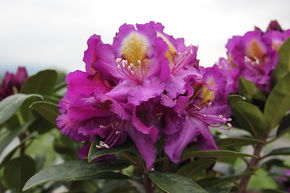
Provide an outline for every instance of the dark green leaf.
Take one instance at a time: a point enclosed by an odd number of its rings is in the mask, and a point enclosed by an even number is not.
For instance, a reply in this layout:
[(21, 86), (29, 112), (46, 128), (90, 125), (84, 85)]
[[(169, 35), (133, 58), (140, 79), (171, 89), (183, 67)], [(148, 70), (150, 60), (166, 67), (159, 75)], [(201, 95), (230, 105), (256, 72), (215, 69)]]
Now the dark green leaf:
[(150, 179), (152, 180), (154, 184), (156, 184), (159, 188), (168, 193), (185, 193), (189, 192), (200, 193), (208, 193), (197, 184), (190, 179), (176, 174), (169, 173), (151, 172), (149, 175)]
[(58, 110), (58, 106), (55, 104), (50, 102), (44, 101), (37, 101), (39, 102), (35, 102), (29, 107), (34, 110), (35, 110), (44, 118), (49, 121), (53, 124), (55, 125), (56, 123), (56, 119), (59, 114)]
[(247, 138), (233, 137), (235, 138), (230, 138), (218, 139), (216, 140), (216, 144), (217, 144), (219, 148), (226, 148), (240, 146), (253, 145), (260, 144), (264, 145), (265, 143), (263, 141), (251, 138)]
[(115, 170), (119, 170), (128, 167), (128, 162), (121, 160), (106, 160), (101, 162), (95, 163), (90, 164), (83, 160), (75, 160), (73, 161), (69, 161), (64, 163), (60, 165), (56, 165), (45, 169), (39, 172), (30, 178), (26, 183), (23, 189), (24, 191), (29, 189), (37, 185), (45, 183), (51, 181), (68, 181), (88, 179), (107, 178), (107, 176), (103, 173), (111, 172)]
[(55, 126), (56, 125), (54, 125), (45, 119), (41, 117), (40, 117), (33, 121), (33, 122), (28, 128), (29, 131), (31, 132), (36, 131), (40, 134), (43, 134), (52, 130)]
[(100, 141), (100, 140), (96, 138), (92, 144), (91, 144), (88, 157), (88, 161), (90, 162), (96, 158), (106, 155), (118, 154), (119, 153), (128, 150), (133, 146), (132, 142), (129, 141), (124, 144), (117, 147), (109, 148), (102, 148), (100, 149), (96, 148), (96, 145), (99, 145)]
[(53, 93), (55, 84), (56, 84), (57, 78), (57, 72), (54, 70), (43, 70), (45, 71), (41, 71), (34, 75), (28, 78), (24, 83), (21, 89), (21, 93), (32, 94), (50, 95)]
[(279, 159), (270, 159), (268, 160), (264, 162), (263, 161), (262, 167), (266, 169), (264, 170), (270, 171), (272, 167), (278, 166), (281, 167), (285, 167), (284, 161), (283, 161)]
[(278, 148), (271, 151), (268, 155), (270, 156), (271, 154), (271, 156), (274, 155), (290, 155), (290, 147), (281, 147), (283, 148)]
[(238, 86), (239, 91), (238, 91), (240, 95), (246, 97), (247, 100), (251, 101), (253, 98), (264, 101), (266, 99), (264, 93), (258, 88), (257, 88), (255, 83), (250, 81), (243, 78), (240, 78), (239, 81), (239, 88)]
[(286, 74), (290, 72), (290, 38), (288, 38), (288, 40), (284, 42), (284, 43), (280, 48), (278, 52), (279, 56), (279, 60), (276, 68), (273, 72), (273, 78), (275, 83), (278, 83)]
[(242, 96), (238, 95), (230, 95), (229, 94), (228, 99), (229, 104), (233, 105), (235, 103), (241, 100), (244, 101), (246, 100), (246, 98)]
[(279, 136), (284, 133), (290, 129), (290, 114), (289, 114), (284, 117), (283, 118), (280, 122), (280, 124), (277, 130), (277, 136)]
[(241, 129), (244, 129), (250, 132), (252, 135), (260, 137), (261, 136), (267, 131), (268, 127), (268, 123), (265, 118), (263, 113), (260, 111), (258, 107), (252, 104), (245, 101), (240, 100), (231, 105), (233, 113), (233, 115), (235, 119), (239, 125)]
[(217, 158), (228, 157), (255, 157), (254, 155), (243, 153), (233, 151), (225, 150), (204, 150), (200, 151), (192, 150), (194, 151), (188, 150), (186, 150), (182, 157), (182, 160), (184, 160), (190, 157), (213, 157)]
[(9, 130), (6, 131), (0, 138), (1, 139), (0, 142), (0, 154), (2, 154), (4, 149), (10, 144), (13, 140), (14, 139), (24, 130), (28, 128), (27, 127), (31, 124), (31, 121), (23, 125), (13, 129)]
[(176, 173), (180, 175), (185, 177), (192, 178), (197, 176), (202, 172), (204, 171), (215, 163), (215, 160), (209, 159), (197, 159), (185, 165), (180, 168), (179, 169)]
[(7, 185), (11, 188), (16, 189), (17, 192), (21, 192), (21, 190), (26, 181), (33, 175), (36, 169), (34, 160), (30, 157), (26, 155), (19, 157), (8, 162), (4, 170), (4, 178)]
[(214, 187), (216, 188), (205, 188), (206, 191), (208, 191), (208, 193), (230, 193), (230, 192), (232, 188), (233, 187), (218, 187), (220, 188)]
[(248, 174), (244, 174), (228, 176), (215, 177), (211, 177), (205, 178), (201, 180), (198, 181), (198, 184), (203, 187), (212, 187), (210, 188), (218, 187), (222, 187), (231, 183), (235, 182), (245, 176), (251, 175), (249, 173)]
[(284, 116), (290, 107), (290, 73), (289, 73), (279, 81), (272, 90), (266, 102), (264, 111), (265, 117), (269, 122), (270, 124), (270, 129), (272, 129), (276, 127)]
[(31, 94), (32, 95), (20, 94), (15, 94), (17, 95), (13, 95), (6, 98), (0, 102), (0, 124), (2, 124), (10, 118), (19, 109), (25, 100), (32, 97), (36, 97), (40, 99), (42, 99), (43, 98), (39, 95)]

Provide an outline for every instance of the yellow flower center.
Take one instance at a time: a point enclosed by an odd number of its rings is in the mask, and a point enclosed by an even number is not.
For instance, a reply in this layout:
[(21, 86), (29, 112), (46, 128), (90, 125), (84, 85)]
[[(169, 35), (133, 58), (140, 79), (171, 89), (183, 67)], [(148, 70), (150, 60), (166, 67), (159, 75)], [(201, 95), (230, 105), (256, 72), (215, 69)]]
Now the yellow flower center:
[(251, 63), (253, 64), (258, 65), (264, 64), (265, 59), (264, 55), (265, 51), (263, 46), (257, 39), (253, 39), (250, 43), (248, 47), (247, 46), (246, 54), (249, 58), (250, 59), (253, 61), (255, 61)]
[(146, 36), (136, 32), (132, 32), (131, 34), (126, 37), (122, 43), (121, 48), (121, 56), (128, 61), (128, 65), (132, 64), (136, 67), (140, 67), (138, 66), (143, 63), (144, 60), (148, 57), (149, 49), (149, 44), (148, 39), (145, 37)]
[(165, 55), (165, 57), (168, 59), (170, 67), (171, 70), (174, 66), (174, 56), (176, 53), (177, 52), (173, 44), (161, 33), (157, 32), (157, 37), (159, 37), (163, 39), (163, 40), (167, 45), (169, 49)]

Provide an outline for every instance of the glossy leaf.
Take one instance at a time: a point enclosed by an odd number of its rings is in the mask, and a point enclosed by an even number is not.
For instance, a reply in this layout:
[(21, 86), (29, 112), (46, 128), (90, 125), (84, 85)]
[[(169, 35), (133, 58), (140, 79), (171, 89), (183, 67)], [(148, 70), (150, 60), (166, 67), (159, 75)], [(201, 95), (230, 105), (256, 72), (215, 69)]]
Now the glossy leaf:
[(57, 72), (54, 70), (43, 70), (45, 71), (41, 71), (34, 75), (28, 78), (24, 83), (21, 89), (21, 93), (32, 94), (50, 95), (53, 93), (54, 89), (57, 79)]
[(263, 113), (260, 111), (258, 107), (252, 104), (245, 101), (240, 100), (231, 105), (234, 117), (241, 129), (244, 129), (250, 132), (252, 135), (260, 137), (261, 136), (267, 131), (268, 127), (268, 123), (265, 118)]
[(149, 176), (153, 183), (157, 185), (160, 189), (168, 193), (183, 193), (187, 192), (202, 193), (207, 193), (205, 190), (200, 187), (200, 186), (190, 179), (176, 174), (169, 173), (151, 172), (149, 175)]
[(184, 160), (190, 157), (213, 157), (217, 158), (230, 157), (255, 157), (254, 155), (243, 153), (233, 151), (225, 150), (204, 150), (200, 151), (192, 150), (186, 150), (182, 157), (182, 160)]
[(218, 147), (223, 149), (224, 148), (234, 147), (241, 146), (253, 145), (260, 144), (264, 145), (265, 143), (263, 141), (251, 138), (239, 137), (234, 137), (232, 138), (217, 139), (216, 141), (216, 145), (217, 143)]
[(272, 90), (268, 97), (267, 101), (266, 101), (264, 113), (267, 120), (268, 120), (270, 124), (270, 128), (272, 129), (276, 127), (284, 116), (290, 107), (290, 73), (289, 73), (279, 81)]
[(4, 178), (7, 185), (12, 189), (12, 188), (16, 190), (16, 192), (21, 192), (21, 190), (26, 181), (33, 175), (36, 169), (36, 165), (33, 159), (30, 157), (26, 155), (19, 157), (14, 159), (7, 163), (4, 170)]
[(24, 102), (26, 100), (32, 97), (36, 97), (40, 99), (42, 99), (43, 98), (39, 95), (31, 94), (32, 95), (20, 94), (15, 94), (17, 95), (13, 95), (6, 98), (0, 102), (0, 124), (2, 124), (15, 114), (16, 112), (21, 106)]
[(238, 91), (240, 95), (246, 97), (246, 99), (250, 101), (254, 98), (260, 100), (264, 100), (266, 99), (264, 94), (260, 89), (256, 87), (255, 83), (250, 81), (243, 78), (240, 78), (239, 81), (239, 88), (238, 86), (239, 91)]
[(185, 177), (192, 178), (197, 176), (202, 172), (204, 171), (215, 163), (215, 160), (211, 159), (197, 159), (185, 165), (180, 168), (179, 169), (176, 173), (180, 175)]
[(70, 181), (77, 180), (100, 179), (107, 178), (106, 172), (112, 175), (111, 171), (118, 170), (128, 167), (128, 162), (121, 160), (106, 160), (101, 162), (95, 163), (90, 164), (83, 160), (75, 160), (73, 161), (69, 161), (59, 165), (52, 166), (41, 171), (36, 174), (29, 179), (26, 183), (23, 189), (24, 191), (29, 189), (37, 185), (52, 181)]
[(32, 109), (36, 111), (44, 118), (50, 122), (55, 125), (56, 123), (56, 119), (59, 114), (58, 109), (58, 105), (50, 102), (44, 101), (37, 101), (39, 102), (35, 102), (29, 107)]
[(116, 147), (110, 148), (103, 148), (99, 149), (95, 147), (100, 144), (100, 140), (96, 138), (92, 144), (91, 144), (88, 156), (88, 161), (90, 162), (95, 159), (102, 156), (107, 155), (111, 155), (115, 154), (128, 150), (133, 146), (132, 142), (129, 142), (129, 141), (122, 145)]
[(275, 83), (278, 83), (286, 74), (290, 72), (290, 38), (288, 38), (280, 48), (278, 52), (279, 56), (279, 60), (275, 70), (273, 72), (273, 78)]

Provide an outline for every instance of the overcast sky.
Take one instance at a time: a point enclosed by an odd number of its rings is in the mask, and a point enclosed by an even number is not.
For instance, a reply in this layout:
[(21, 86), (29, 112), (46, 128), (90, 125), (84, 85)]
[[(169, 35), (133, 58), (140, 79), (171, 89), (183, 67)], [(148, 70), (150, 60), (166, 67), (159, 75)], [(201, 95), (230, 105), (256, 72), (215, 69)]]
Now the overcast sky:
[(252, 29), (255, 25), (265, 29), (270, 20), (277, 19), (284, 28), (290, 28), (290, 0), (245, 0), (241, 1), (233, 0), (172, 0), (144, 0), (140, 1), (136, 0), (25, 0), (0, 0), (0, 69), (10, 68), (19, 65), (25, 65), (31, 68), (43, 69), (49, 67), (56, 67), (69, 71), (77, 69), (85, 69), (82, 61), (83, 53), (87, 46), (86, 42), (90, 35), (95, 34), (101, 35), (104, 42), (111, 43), (114, 35), (122, 23), (145, 23), (149, 21), (158, 21), (165, 25), (165, 31), (175, 37), (184, 37), (187, 44), (199, 45), (198, 57), (202, 65), (210, 66), (216, 62), (220, 56), (224, 56), (227, 39), (234, 35), (241, 35)]

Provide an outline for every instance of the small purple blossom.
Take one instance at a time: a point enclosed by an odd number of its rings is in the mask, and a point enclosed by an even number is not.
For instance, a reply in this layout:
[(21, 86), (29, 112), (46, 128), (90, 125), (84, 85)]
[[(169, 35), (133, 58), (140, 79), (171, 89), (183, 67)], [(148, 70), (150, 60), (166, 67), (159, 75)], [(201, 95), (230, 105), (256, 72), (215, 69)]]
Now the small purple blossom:
[(87, 158), (88, 148), (96, 136), (102, 139), (96, 148), (110, 148), (122, 144), (130, 138), (134, 143), (146, 164), (148, 170), (152, 168), (157, 155), (157, 150), (155, 146), (158, 140), (165, 140), (165, 151), (171, 160), (177, 163), (184, 148), (191, 143), (199, 145), (200, 149), (217, 149), (212, 135), (209, 130), (209, 126), (219, 127), (227, 122), (230, 111), (227, 104), (226, 80), (222, 75), (217, 66), (210, 68), (203, 68), (198, 66), (197, 47), (191, 45), (186, 47), (182, 38), (175, 38), (165, 33), (164, 28), (160, 23), (151, 22), (144, 24), (139, 24), (135, 26), (127, 24), (122, 25), (114, 38), (112, 45), (103, 43), (100, 36), (96, 35), (91, 36), (88, 41), (88, 48), (84, 54), (84, 61), (86, 65), (86, 72), (76, 71), (69, 74), (66, 79), (68, 91), (60, 103), (60, 115), (57, 119), (57, 123), (62, 133), (77, 141), (85, 143), (79, 154), (82, 159)]
[(281, 46), (290, 36), (290, 30), (284, 31), (281, 27), (277, 21), (271, 21), (268, 27), (266, 33), (257, 28), (255, 30), (247, 32), (242, 36), (233, 36), (228, 42), (226, 46), (227, 50), (227, 58), (221, 58), (218, 63), (220, 70), (227, 74), (227, 79), (229, 91), (233, 93), (237, 93), (238, 89), (238, 81), (241, 76), (246, 79), (256, 83), (257, 87), (261, 88), (264, 91), (268, 93), (272, 86), (271, 81), (272, 71), (274, 70), (277, 64), (278, 60), (278, 51)]
[(9, 96), (17, 93), (20, 91), (21, 87), (24, 82), (28, 77), (27, 71), (26, 71), (25, 67), (18, 67), (16, 74), (10, 73), (11, 72), (6, 72), (4, 77), (0, 86), (0, 101)]

